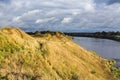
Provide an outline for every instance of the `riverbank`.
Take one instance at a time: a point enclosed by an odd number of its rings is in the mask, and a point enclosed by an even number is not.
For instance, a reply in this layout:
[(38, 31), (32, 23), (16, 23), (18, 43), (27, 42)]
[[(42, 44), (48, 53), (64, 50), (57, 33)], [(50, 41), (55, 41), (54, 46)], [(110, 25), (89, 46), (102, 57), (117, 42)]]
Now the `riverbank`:
[(77, 37), (90, 37), (104, 39), (108, 39), (118, 41), (120, 42), (120, 32), (97, 32), (93, 33), (64, 33), (67, 35)]
[[(76, 37), (90, 37), (104, 39), (108, 39), (118, 41), (120, 42), (120, 32), (106, 32), (102, 31), (104, 32), (96, 32), (92, 33), (84, 32), (85, 33), (77, 32), (63, 32), (63, 35), (64, 34), (69, 36)], [(38, 35), (41, 36), (39, 35), (43, 36), (41, 35), (47, 33), (53, 34), (58, 33), (53, 31), (37, 31), (35, 32), (27, 32), (28, 34), (33, 35)], [(62, 32), (58, 32), (59, 33), (62, 33)]]
[[(86, 37), (73, 37), (73, 41), (74, 41), (81, 46), (86, 49), (90, 51), (92, 51), (96, 53), (104, 58), (109, 59), (113, 59), (117, 61), (118, 62), (119, 62), (120, 56), (119, 54), (120, 50), (120, 46), (119, 42), (113, 40), (105, 39), (94, 38)], [(120, 67), (120, 64), (119, 65)]]

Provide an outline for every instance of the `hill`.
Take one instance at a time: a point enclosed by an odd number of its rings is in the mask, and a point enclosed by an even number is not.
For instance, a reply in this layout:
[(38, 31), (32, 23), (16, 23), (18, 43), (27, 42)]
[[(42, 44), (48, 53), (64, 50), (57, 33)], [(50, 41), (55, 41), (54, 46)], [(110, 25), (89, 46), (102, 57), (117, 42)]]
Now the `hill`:
[(0, 80), (117, 80), (111, 72), (110, 69), (111, 69), (111, 65), (113, 65), (114, 61), (109, 61), (105, 59), (102, 58), (94, 53), (88, 51), (79, 46), (75, 43), (67, 36), (64, 35), (60, 33), (51, 34), (47, 33), (40, 37), (39, 36), (38, 34), (37, 36), (33, 35), (31, 36), (27, 34), (21, 30), (16, 28), (4, 28), (0, 29), (0, 76)]

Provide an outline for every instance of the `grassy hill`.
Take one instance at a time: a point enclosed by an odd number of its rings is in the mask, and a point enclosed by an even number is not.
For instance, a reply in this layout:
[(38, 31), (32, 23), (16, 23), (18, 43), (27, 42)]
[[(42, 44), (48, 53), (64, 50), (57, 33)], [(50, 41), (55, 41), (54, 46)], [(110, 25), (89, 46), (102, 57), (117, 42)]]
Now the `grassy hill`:
[(0, 80), (117, 80), (113, 74), (112, 75), (110, 68), (112, 67), (109, 65), (113, 64), (113, 62), (109, 62), (105, 59), (104, 59), (97, 55), (84, 49), (72, 41), (69, 37), (59, 33), (53, 34), (49, 34), (47, 33), (42, 36), (43, 37), (35, 36), (31, 36), (27, 34), (19, 29), (15, 28), (4, 28), (0, 29), (0, 76)]

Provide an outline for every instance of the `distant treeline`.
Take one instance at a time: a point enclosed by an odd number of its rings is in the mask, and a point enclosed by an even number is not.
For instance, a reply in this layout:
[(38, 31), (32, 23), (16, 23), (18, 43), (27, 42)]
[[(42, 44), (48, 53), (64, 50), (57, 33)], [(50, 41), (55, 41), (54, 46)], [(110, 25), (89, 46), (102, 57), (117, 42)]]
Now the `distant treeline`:
[(120, 32), (104, 32), (106, 31), (100, 32), (89, 33), (85, 32), (87, 33), (83, 32), (85, 33), (77, 32), (63, 32), (65, 33), (60, 32), (48, 31), (37, 31), (35, 32), (27, 32), (28, 34), (33, 35), (37, 35), (44, 34), (48, 33), (53, 35), (57, 33), (65, 34), (66, 35), (76, 37), (74, 36), (79, 37), (91, 37), (98, 38), (109, 39), (113, 40), (120, 41)]
[(53, 34), (53, 35), (57, 33), (59, 33), (64, 34), (64, 33), (57, 31), (38, 31), (34, 32), (26, 32), (30, 35), (35, 35), (39, 34), (37, 35), (42, 34), (47, 34), (45, 33)]
[(104, 32), (100, 32), (88, 33), (64, 33), (71, 36), (82, 37), (92, 37), (96, 38), (109, 39), (113, 40), (120, 41), (120, 32), (108, 32), (102, 31)]
[(72, 32), (68, 33), (70, 32), (66, 33), (65, 34), (73, 36), (79, 36), (77, 37), (82, 36), (88, 36), (93, 37), (91, 36), (95, 37), (94, 36), (98, 37), (111, 36), (120, 35), (120, 32), (108, 32), (102, 31), (104, 32), (97, 32), (91, 33), (83, 32), (85, 33), (78, 32), (70, 33)]
[(59, 36), (61, 34), (62, 35), (66, 35), (64, 33), (57, 31), (37, 31), (35, 32), (27, 32), (27, 34), (32, 35), (36, 37), (40, 37), (41, 36), (42, 37), (46, 35), (50, 35), (48, 34), (52, 35), (56, 35)]

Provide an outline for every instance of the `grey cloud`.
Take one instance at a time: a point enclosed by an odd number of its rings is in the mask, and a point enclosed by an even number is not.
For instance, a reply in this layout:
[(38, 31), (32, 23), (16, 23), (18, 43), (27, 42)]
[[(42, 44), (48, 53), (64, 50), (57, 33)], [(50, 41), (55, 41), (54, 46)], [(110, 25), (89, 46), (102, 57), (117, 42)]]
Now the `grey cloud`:
[(10, 3), (12, 1), (10, 0), (0, 0), (0, 3)]
[[(4, 4), (0, 9), (0, 26), (7, 25), (14, 26), (18, 26), (23, 29), (27, 31), (30, 30), (34, 31), (37, 30), (48, 30), (48, 29), (52, 30), (69, 31), (82, 31), (82, 30), (86, 31), (101, 30), (119, 30), (120, 32), (120, 13), (120, 4), (112, 4), (120, 1), (114, 0), (83, 0), (42, 0), (11, 0), (9, 5), (6, 5), (2, 2), (7, 2), (9, 0), (3, 0), (1, 1), (0, 2), (2, 4)], [(68, 24), (63, 24), (62, 21), (68, 22), (66, 23)], [(104, 5), (106, 4), (111, 4), (109, 5)]]
[(120, 3), (120, 0), (94, 0), (94, 2), (99, 4), (103, 3), (104, 5), (104, 3), (108, 5), (110, 5), (116, 3)]
[(109, 3), (108, 4), (120, 3), (120, 0), (109, 0)]

